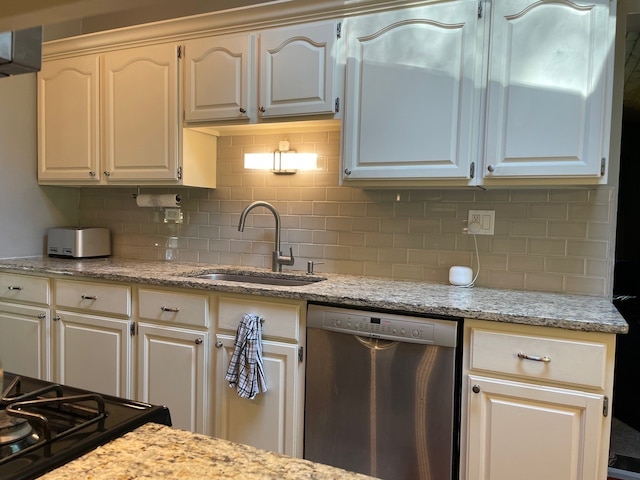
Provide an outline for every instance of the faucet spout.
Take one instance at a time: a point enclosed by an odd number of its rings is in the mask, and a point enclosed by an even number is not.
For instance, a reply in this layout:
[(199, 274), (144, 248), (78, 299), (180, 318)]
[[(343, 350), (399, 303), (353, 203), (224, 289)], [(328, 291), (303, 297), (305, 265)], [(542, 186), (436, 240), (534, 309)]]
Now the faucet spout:
[(273, 214), (275, 221), (275, 229), (274, 250), (272, 256), (272, 271), (277, 272), (282, 272), (282, 265), (293, 265), (295, 260), (291, 248), (290, 249), (290, 256), (283, 256), (281, 250), (280, 244), (281, 232), (281, 225), (279, 213), (273, 205), (265, 201), (254, 201), (243, 210), (241, 214), (238, 226), (238, 230), (242, 232), (244, 229), (247, 215), (253, 208), (261, 206), (267, 208)]

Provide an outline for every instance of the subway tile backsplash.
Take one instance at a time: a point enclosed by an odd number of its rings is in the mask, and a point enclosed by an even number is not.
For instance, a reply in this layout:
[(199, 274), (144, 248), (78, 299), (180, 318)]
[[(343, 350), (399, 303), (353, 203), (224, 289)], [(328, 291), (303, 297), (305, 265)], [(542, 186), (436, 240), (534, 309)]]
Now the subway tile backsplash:
[[(307, 261), (321, 262), (315, 271), (446, 283), (450, 265), (467, 265), (477, 269), (474, 238), (464, 233), (468, 209), (491, 209), (496, 211), (495, 236), (477, 236), (480, 265), (477, 286), (571, 293), (598, 296), (610, 296), (615, 210), (614, 190), (606, 187), (561, 189), (451, 189), (377, 190), (339, 186), (339, 134), (335, 131), (325, 132), (224, 136), (219, 139), (217, 188), (213, 190), (190, 188), (141, 188), (144, 193), (180, 192), (182, 199), (183, 222), (165, 221), (162, 209), (136, 207), (133, 188), (84, 188), (81, 194), (81, 221), (84, 226), (107, 226), (112, 230), (114, 256), (125, 258), (227, 264), (270, 268), (274, 234), (274, 219), (265, 209), (255, 209), (249, 214), (244, 233), (237, 230), (240, 211), (253, 200), (265, 200), (275, 205), (282, 218), (282, 248), (286, 253), (291, 247), (296, 258), (294, 269), (305, 270)], [(320, 170), (285, 176), (244, 170), (242, 157), (245, 152), (260, 152), (275, 149), (278, 141), (286, 138), (297, 150), (318, 152)]]

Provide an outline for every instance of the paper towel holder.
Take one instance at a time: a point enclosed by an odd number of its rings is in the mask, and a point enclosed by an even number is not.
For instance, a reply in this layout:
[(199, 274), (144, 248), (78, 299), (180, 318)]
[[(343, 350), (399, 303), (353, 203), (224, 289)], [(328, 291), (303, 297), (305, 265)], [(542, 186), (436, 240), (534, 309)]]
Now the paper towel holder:
[[(141, 187), (139, 186), (137, 186), (137, 191), (134, 193), (132, 193), (132, 198), (135, 199), (141, 194)], [(182, 199), (180, 194), (175, 194), (176, 202), (179, 203), (180, 203)]]

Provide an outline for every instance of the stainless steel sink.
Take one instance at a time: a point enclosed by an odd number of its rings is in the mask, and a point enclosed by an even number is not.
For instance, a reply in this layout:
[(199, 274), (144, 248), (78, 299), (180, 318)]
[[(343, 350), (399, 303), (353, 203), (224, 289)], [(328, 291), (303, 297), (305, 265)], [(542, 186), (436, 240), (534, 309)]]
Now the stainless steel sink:
[(305, 278), (303, 277), (291, 278), (276, 276), (264, 276), (252, 274), (238, 273), (209, 273), (197, 275), (194, 278), (210, 280), (233, 281), (233, 282), (250, 283), (271, 285), (284, 286), (306, 286), (326, 279), (319, 277), (313, 277)]

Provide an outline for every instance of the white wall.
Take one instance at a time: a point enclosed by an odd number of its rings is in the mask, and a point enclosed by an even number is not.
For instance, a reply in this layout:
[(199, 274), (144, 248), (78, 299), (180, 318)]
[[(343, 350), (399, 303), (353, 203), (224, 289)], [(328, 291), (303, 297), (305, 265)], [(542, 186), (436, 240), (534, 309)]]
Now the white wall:
[(77, 225), (79, 211), (79, 190), (70, 188), (38, 187), (37, 182), (36, 74), (23, 74), (11, 77), (0, 78), (0, 257), (30, 256), (43, 254), (47, 229), (52, 226)]

